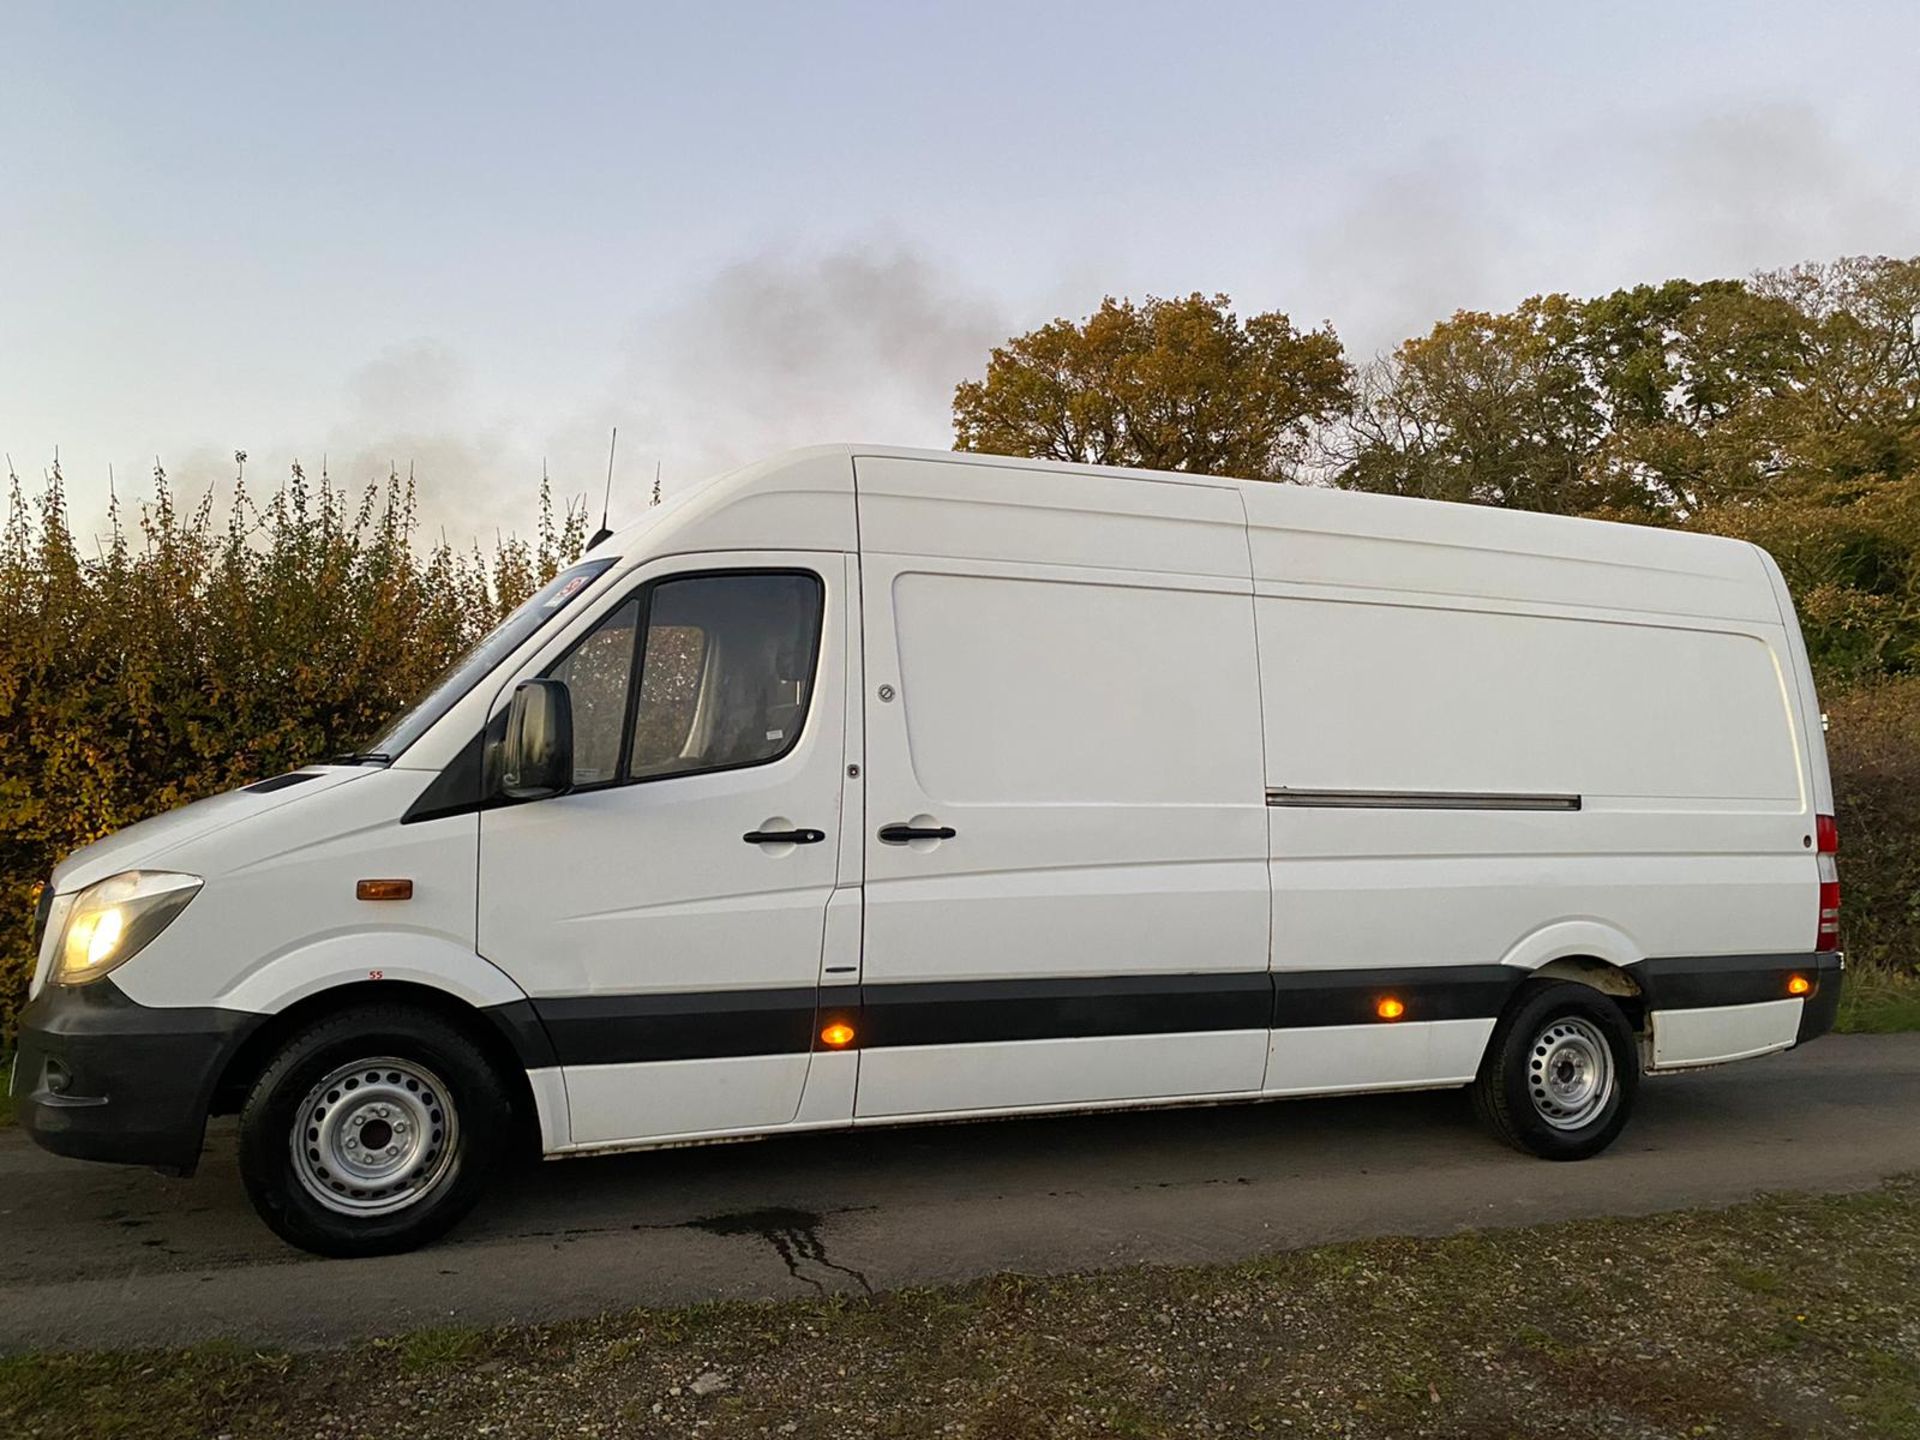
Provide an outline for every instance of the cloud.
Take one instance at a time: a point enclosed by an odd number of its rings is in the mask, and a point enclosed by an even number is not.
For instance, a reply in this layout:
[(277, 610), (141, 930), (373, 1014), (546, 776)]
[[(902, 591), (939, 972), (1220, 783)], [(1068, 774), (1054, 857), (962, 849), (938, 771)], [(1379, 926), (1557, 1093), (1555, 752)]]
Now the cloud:
[(989, 349), (1008, 335), (998, 307), (910, 247), (855, 245), (807, 257), (764, 252), (725, 266), (678, 304), (639, 321), (615, 406), (636, 416), (635, 443), (662, 455), (675, 481), (805, 443), (859, 440), (943, 447), (950, 442), (950, 403), (955, 383), (982, 370)]
[(344, 387), (352, 420), (358, 423), (416, 425), (427, 419), (444, 423), (459, 417), (465, 405), (470, 382), (466, 368), (445, 346), (431, 340), (419, 340), (390, 347), (350, 375)]
[(622, 352), (578, 377), (586, 400), (572, 413), (529, 418), (477, 390), (467, 365), (443, 346), (427, 339), (389, 348), (346, 378), (341, 416), (327, 431), (327, 464), (334, 479), (359, 484), (411, 466), (418, 480), (424, 533), (462, 543), (531, 528), (542, 463), (551, 471), (557, 505), (583, 500), (598, 518), (610, 428), (621, 429), (611, 517), (616, 525), (645, 505), (657, 460), (668, 493), (717, 472), (800, 444), (861, 439), (942, 447), (950, 441), (949, 408), (954, 383), (983, 368), (988, 349), (1007, 335), (995, 307), (914, 248), (856, 244), (811, 255), (754, 254), (713, 271), (678, 302), (634, 319)]
[[(1010, 272), (999, 294), (986, 292), (924, 245), (870, 237), (814, 250), (763, 248), (686, 278), (671, 301), (630, 319), (620, 344), (579, 352), (562, 382), (578, 403), (530, 399), (493, 379), (497, 357), (422, 337), (381, 350), (289, 412), (280, 434), (245, 433), (251, 484), (276, 484), (292, 457), (352, 485), (415, 467), (426, 534), (489, 544), (496, 530), (529, 530), (543, 460), (560, 499), (585, 498), (597, 512), (610, 427), (621, 428), (614, 520), (643, 507), (657, 459), (670, 493), (712, 472), (792, 446), (832, 439), (947, 445), (953, 384), (981, 373), (990, 347), (1042, 318), (1030, 304), (1044, 292), (1046, 313), (1087, 314), (1105, 292), (1130, 289), (1125, 259), (1068, 258), (1071, 294)], [(1496, 143), (1440, 135), (1294, 201), (1262, 237), (1257, 286), (1235, 281), (1204, 243), (1186, 244), (1163, 293), (1234, 288), (1244, 310), (1279, 307), (1306, 325), (1330, 319), (1356, 359), (1364, 359), (1463, 307), (1504, 309), (1543, 289), (1585, 294), (1682, 275), (1704, 278), (1850, 253), (1920, 253), (1920, 153), (1855, 141), (1835, 117), (1803, 104), (1756, 96), (1615, 115), (1556, 131), (1516, 124)], [(183, 495), (232, 477), (231, 445), (192, 443), (210, 432), (189, 415), (176, 437), (123, 435), (70, 458), (79, 520), (104, 511), (106, 461), (115, 460), (123, 498), (146, 492), (143, 451), (158, 442)], [(983, 272), (1016, 261), (982, 254), (969, 262)]]
[(1484, 169), (1443, 147), (1433, 147), (1417, 163), (1397, 166), (1359, 182), (1329, 224), (1311, 239), (1305, 252), (1306, 289), (1320, 302), (1311, 313), (1329, 317), (1355, 360), (1371, 356), (1461, 307), (1478, 304), (1498, 288), (1509, 231), (1500, 213), (1506, 202)]
[(1694, 255), (1725, 274), (1865, 251), (1909, 253), (1920, 239), (1920, 209), (1913, 200), (1916, 175), (1910, 164), (1904, 174), (1878, 169), (1862, 147), (1849, 144), (1811, 107), (1803, 104), (1752, 102), (1702, 116), (1666, 130), (1645, 132), (1631, 151), (1651, 180), (1649, 211), (1656, 220), (1650, 238), (1658, 248)]
[(1911, 254), (1920, 249), (1920, 165), (1849, 143), (1812, 106), (1745, 98), (1705, 110), (1679, 111), (1516, 140), (1509, 149), (1466, 156), (1440, 143), (1429, 146), (1419, 159), (1360, 176), (1332, 204), (1333, 217), (1298, 249), (1296, 293), (1315, 303), (1296, 307), (1330, 315), (1354, 356), (1364, 359), (1462, 308), (1507, 309), (1534, 292), (1561, 290), (1584, 295), (1683, 275), (1699, 279), (1744, 276), (1760, 269), (1853, 253)]

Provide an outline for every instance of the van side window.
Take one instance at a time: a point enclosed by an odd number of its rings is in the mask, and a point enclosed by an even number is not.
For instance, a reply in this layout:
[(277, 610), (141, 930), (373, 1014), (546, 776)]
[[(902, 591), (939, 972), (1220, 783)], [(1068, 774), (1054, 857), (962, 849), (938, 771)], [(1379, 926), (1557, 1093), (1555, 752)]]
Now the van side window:
[(553, 669), (552, 676), (567, 684), (572, 704), (574, 732), (574, 785), (579, 786), (601, 785), (615, 779), (619, 773), (620, 753), (634, 653), (639, 600), (630, 598)]
[(638, 704), (635, 708), (628, 776), (637, 779), (756, 764), (783, 755), (798, 739), (810, 701), (821, 621), (822, 586), (809, 574), (740, 574), (669, 579), (653, 588), (649, 604)]

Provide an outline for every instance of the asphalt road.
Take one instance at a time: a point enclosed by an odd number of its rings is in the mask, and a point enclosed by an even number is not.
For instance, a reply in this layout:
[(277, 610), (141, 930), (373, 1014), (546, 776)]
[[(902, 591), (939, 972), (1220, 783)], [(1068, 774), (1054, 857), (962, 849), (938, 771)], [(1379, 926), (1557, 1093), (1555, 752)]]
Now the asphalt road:
[(1834, 1037), (1780, 1057), (1646, 1082), (1636, 1118), (1610, 1152), (1585, 1164), (1549, 1164), (1508, 1151), (1479, 1133), (1460, 1092), (1068, 1117), (825, 1135), (540, 1165), (511, 1176), (447, 1241), (411, 1255), (368, 1261), (318, 1261), (286, 1248), (252, 1217), (236, 1175), (231, 1121), (216, 1126), (200, 1175), (191, 1181), (54, 1159), (11, 1129), (0, 1134), (0, 1350), (176, 1344), (220, 1337), (259, 1345), (308, 1346), (429, 1326), (537, 1322), (655, 1304), (889, 1288), (1007, 1271), (1060, 1272), (1143, 1262), (1196, 1263), (1378, 1234), (1437, 1234), (1566, 1218), (1734, 1203), (1764, 1191), (1842, 1191), (1920, 1168), (1920, 1036)]

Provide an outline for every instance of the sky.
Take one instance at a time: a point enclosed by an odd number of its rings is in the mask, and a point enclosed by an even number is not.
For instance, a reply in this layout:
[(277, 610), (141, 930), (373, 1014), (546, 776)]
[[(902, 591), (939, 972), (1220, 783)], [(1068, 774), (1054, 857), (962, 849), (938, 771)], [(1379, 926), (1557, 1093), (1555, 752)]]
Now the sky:
[(58, 453), (82, 531), (103, 515), (109, 484), (137, 500), (157, 458), (188, 495), (225, 481), (244, 449), (250, 485), (272, 484), (294, 460), (350, 485), (413, 467), (427, 525), (459, 543), (529, 527), (543, 463), (559, 495), (599, 498), (611, 426), (620, 427), (613, 523), (644, 506), (657, 463), (666, 491), (790, 445), (840, 440), (947, 446), (953, 384), (982, 373), (991, 345), (1056, 316), (1085, 316), (1104, 297), (1227, 292), (1242, 313), (1279, 308), (1304, 327), (1331, 322), (1356, 358), (1369, 357), (1459, 308), (1504, 308), (1545, 289), (1590, 294), (1641, 281), (1722, 276), (1845, 254), (1920, 254), (1920, 8), (1907, 3), (1301, 5), (967, 0), (963, 3), (146, 5), (0, 0), (0, 447), (31, 490)]

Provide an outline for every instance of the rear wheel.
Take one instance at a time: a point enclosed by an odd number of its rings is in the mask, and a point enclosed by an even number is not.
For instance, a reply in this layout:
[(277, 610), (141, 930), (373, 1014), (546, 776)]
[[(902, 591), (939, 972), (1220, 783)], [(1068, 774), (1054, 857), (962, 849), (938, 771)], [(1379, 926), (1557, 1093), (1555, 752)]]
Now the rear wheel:
[(441, 1016), (403, 1006), (363, 1006), (318, 1021), (290, 1039), (256, 1082), (240, 1114), (240, 1159), (243, 1178), (257, 1212), (286, 1241), (314, 1253), (344, 1257), (391, 1253), (416, 1247), (442, 1234), (472, 1207), (508, 1141), (512, 1105), (500, 1077), (477, 1045)]
[(1527, 985), (1495, 1030), (1473, 1091), (1477, 1111), (1491, 1130), (1510, 1145), (1545, 1159), (1568, 1160), (1584, 1159), (1606, 1148), (1625, 1126), (1637, 1088), (1639, 1071), (1636, 1037), (1624, 1013), (1608, 996), (1583, 984), (1552, 982)]

